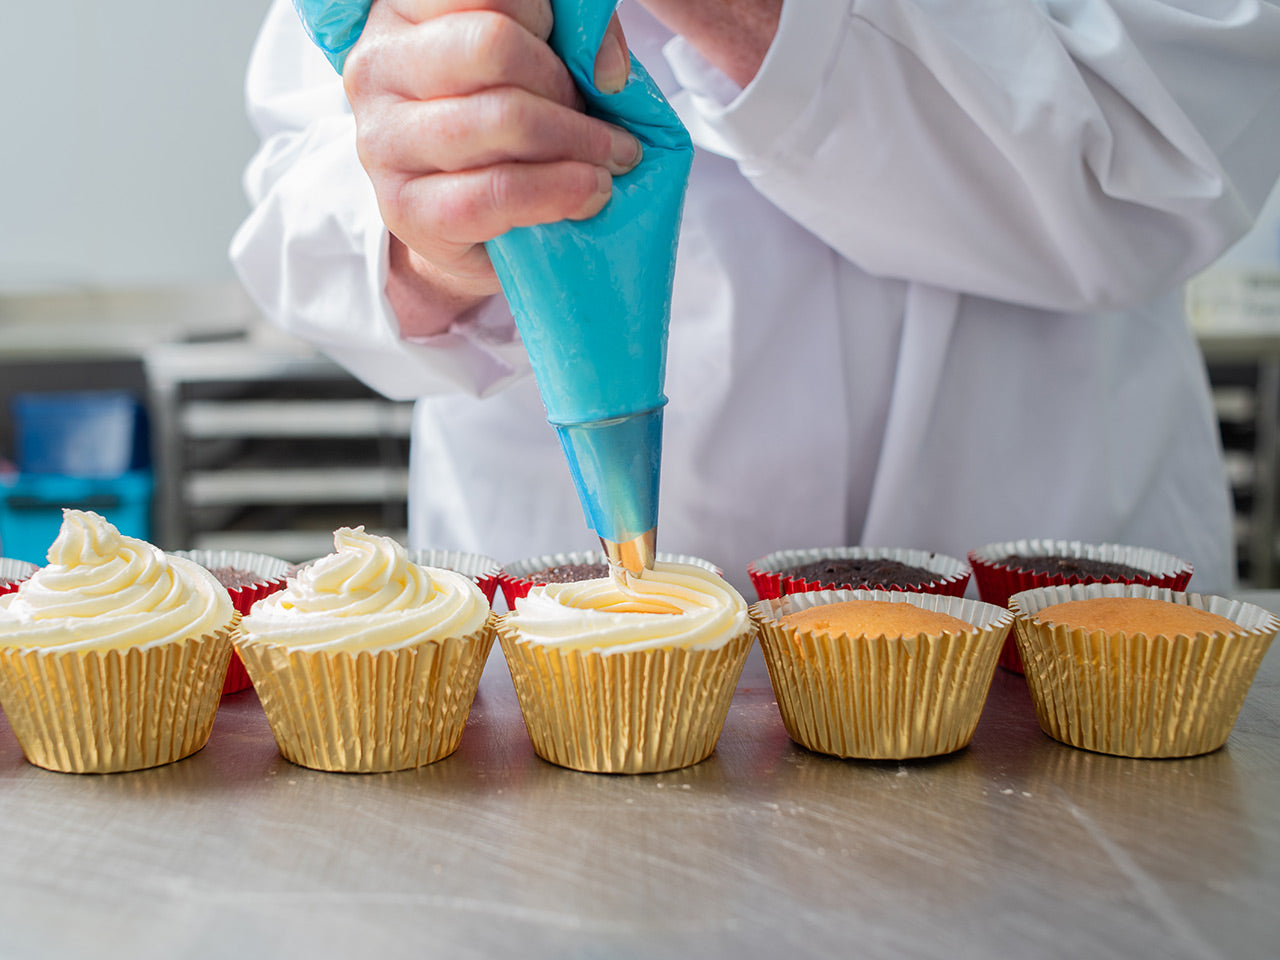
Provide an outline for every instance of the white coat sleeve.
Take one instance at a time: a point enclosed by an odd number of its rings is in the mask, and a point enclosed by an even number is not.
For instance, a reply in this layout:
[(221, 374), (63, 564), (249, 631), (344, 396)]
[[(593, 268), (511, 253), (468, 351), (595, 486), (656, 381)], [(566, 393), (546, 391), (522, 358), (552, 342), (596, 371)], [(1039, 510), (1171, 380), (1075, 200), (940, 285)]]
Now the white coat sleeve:
[(388, 238), (370, 181), (358, 161), (353, 118), (339, 77), (312, 44), (287, 0), (275, 0), (265, 19), (251, 57), (245, 85), (249, 116), (262, 141), (243, 178), (252, 210), (232, 240), (230, 255), (241, 281), (265, 315), (287, 331), (309, 341), (376, 390), (397, 400), (457, 391), (478, 395), (492, 394), (528, 372), (528, 361), (503, 297), (494, 297), (465, 317), (455, 319), (446, 333), (414, 342), (404, 340), (385, 293)]
[(741, 91), (677, 37), (665, 52), (683, 88), (674, 101), (699, 146), (731, 157), (758, 191), (864, 271), (1045, 309), (1105, 310), (1138, 304), (1205, 267), (1250, 227), (1280, 172), (1280, 9), (1264, 0), (785, 0), (777, 36), (755, 80)]

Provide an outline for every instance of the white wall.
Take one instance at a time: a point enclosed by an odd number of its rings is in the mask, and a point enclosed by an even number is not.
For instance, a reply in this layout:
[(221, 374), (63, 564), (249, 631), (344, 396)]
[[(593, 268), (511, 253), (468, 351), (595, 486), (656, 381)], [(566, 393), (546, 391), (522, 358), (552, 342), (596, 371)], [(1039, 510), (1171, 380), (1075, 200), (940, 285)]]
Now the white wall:
[[(32, 291), (220, 282), (233, 278), (225, 253), (229, 238), (247, 210), (238, 179), (257, 142), (243, 115), (242, 79), (250, 47), (269, 0), (222, 0), (218, 4), (147, 0), (51, 0), (47, 2), (0, 1), (4, 3), (5, 63), (4, 139), (0, 154), (0, 294)], [(1275, 266), (1280, 258), (1280, 191), (1276, 191), (1257, 229), (1229, 253), (1223, 262), (1243, 266)]]
[(225, 251), (231, 234), (247, 210), (238, 177), (257, 143), (243, 112), (244, 66), (268, 0), (222, 0), (217, 4), (152, 0), (56, 0), (32, 3), (3, 0), (5, 44), (4, 144), (0, 152), (0, 293), (83, 287), (219, 282), (233, 277)]

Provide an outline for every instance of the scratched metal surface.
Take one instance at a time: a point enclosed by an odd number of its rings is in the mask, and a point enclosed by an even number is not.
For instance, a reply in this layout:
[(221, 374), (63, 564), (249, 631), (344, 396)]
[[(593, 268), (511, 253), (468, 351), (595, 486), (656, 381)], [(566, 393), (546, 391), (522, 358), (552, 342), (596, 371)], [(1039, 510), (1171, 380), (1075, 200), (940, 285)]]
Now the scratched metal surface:
[(385, 775), (334, 775), (298, 768), (281, 759), (252, 691), (225, 699), (209, 745), (193, 758), (156, 770), (106, 776), (60, 775), (26, 764), (5, 721), (0, 721), (0, 957), (496, 957), (870, 957), (1273, 958), (1280, 955), (1280, 652), (1268, 655), (1225, 750), (1188, 761), (1141, 761), (1087, 754), (1041, 735), (1022, 679), (999, 669), (973, 745), (950, 758), (905, 764), (840, 761), (809, 753), (786, 739), (758, 650), (752, 653), (716, 754), (693, 769), (654, 776), (610, 777), (569, 772), (538, 761), (529, 747), (500, 651), (495, 646), (462, 746), (453, 757), (421, 770)]

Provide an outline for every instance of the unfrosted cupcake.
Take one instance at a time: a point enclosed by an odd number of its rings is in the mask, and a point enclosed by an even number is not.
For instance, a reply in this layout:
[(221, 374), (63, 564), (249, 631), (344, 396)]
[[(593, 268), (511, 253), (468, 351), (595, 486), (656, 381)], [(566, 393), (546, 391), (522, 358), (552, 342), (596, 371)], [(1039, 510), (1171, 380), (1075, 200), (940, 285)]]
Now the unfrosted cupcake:
[(206, 569), (191, 561), (167, 555), (149, 543), (122, 535), (98, 514), (65, 509), (62, 527), (48, 553), (48, 564), (0, 600), (0, 699), (25, 755), (35, 765), (66, 772), (112, 772), (145, 768), (177, 760), (199, 750), (209, 738), (239, 618), (226, 591)]
[(11, 558), (0, 557), (0, 595), (12, 592), (18, 588), (19, 583), (32, 575), (38, 568), (35, 564)]
[(359, 772), (389, 771), (420, 766), (444, 758), (457, 749), (493, 639), (490, 606), (473, 580), (453, 571), (410, 563), (404, 548), (392, 539), (364, 533), (363, 528), (342, 528), (334, 533), (335, 552), (302, 568), (283, 589), (259, 601), (243, 622), (243, 633), (237, 644), (282, 754), (292, 762), (320, 770)]
[[(236, 609), (242, 616), (247, 615), (255, 602), (283, 587), (292, 565), (281, 559), (255, 552), (219, 550), (192, 550), (188, 551), (173, 551), (171, 555), (194, 561), (209, 570), (227, 590)], [(251, 681), (238, 654), (233, 652), (222, 691), (224, 695), (239, 692), (251, 686)]]
[(962, 596), (970, 578), (970, 569), (966, 563), (954, 557), (923, 550), (852, 546), (775, 551), (748, 564), (748, 572), (759, 599), (771, 599), (794, 593), (838, 589), (874, 589), (894, 591), (931, 593)]
[[(1065, 540), (1025, 539), (990, 543), (971, 551), (968, 556), (980, 598), (998, 606), (1007, 606), (1010, 597), (1016, 593), (1044, 586), (1091, 583), (1129, 583), (1178, 590), (1185, 590), (1193, 573), (1193, 565), (1171, 554), (1147, 548), (1112, 544), (1094, 544)], [(1001, 653), (999, 665), (1019, 674), (1024, 670), (1012, 632)]]
[[(589, 579), (599, 579), (609, 575), (609, 565), (605, 554), (600, 551), (576, 551), (540, 555), (505, 564), (501, 569), (498, 581), (509, 610), (514, 608), (517, 599), (528, 594), (532, 586), (553, 583), (576, 582)], [(687, 555), (659, 552), (656, 556), (657, 562), (687, 564), (703, 568), (721, 577), (723, 571), (708, 561)]]
[(1014, 619), (1009, 611), (985, 603), (943, 595), (893, 591), (845, 590), (796, 593), (755, 603), (750, 610), (760, 627), (760, 639), (779, 709), (790, 738), (809, 749), (845, 758), (888, 759), (920, 758), (953, 752), (969, 744), (982, 712), (1000, 649)]
[(1280, 624), (1276, 617), (1261, 607), (1221, 597), (1182, 593), (1156, 587), (1121, 584), (1049, 586), (1015, 594), (1008, 602), (1015, 615), (1016, 636), (1041, 728), (1051, 737), (1083, 749), (1131, 757), (1183, 757), (1214, 751), (1226, 742), (1255, 674)]
[(754, 636), (744, 600), (726, 581), (702, 566), (659, 561), (639, 578), (621, 573), (598, 579), (536, 586), (516, 601), (514, 611), (499, 620), (499, 635), (534, 751), (548, 761), (577, 770), (607, 773), (649, 773), (689, 766), (706, 758), (714, 749)]

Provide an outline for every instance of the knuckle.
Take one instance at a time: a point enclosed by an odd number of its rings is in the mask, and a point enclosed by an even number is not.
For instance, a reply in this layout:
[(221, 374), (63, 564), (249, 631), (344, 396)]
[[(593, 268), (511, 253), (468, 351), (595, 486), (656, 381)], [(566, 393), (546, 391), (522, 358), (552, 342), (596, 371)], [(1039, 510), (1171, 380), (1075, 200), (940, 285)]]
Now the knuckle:
[(368, 55), (368, 47), (358, 41), (344, 63), (342, 75), (343, 88), (348, 100), (354, 105), (367, 97), (372, 87), (372, 68), (371, 63), (375, 58)]

